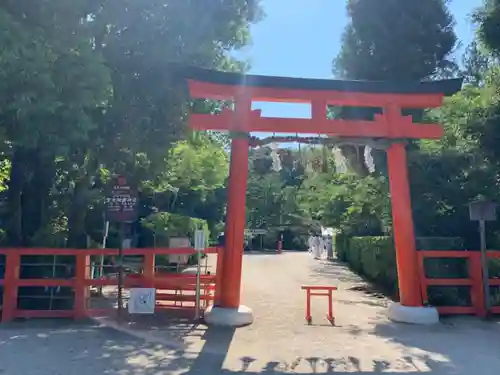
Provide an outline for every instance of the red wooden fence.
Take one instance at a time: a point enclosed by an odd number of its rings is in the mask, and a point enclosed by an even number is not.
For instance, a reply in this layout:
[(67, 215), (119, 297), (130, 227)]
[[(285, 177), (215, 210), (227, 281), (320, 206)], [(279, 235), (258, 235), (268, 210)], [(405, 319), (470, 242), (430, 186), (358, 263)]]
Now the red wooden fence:
[[(4, 278), (0, 280), (0, 287), (3, 287), (3, 299), (1, 321), (6, 322), (16, 318), (55, 318), (62, 317), (78, 319), (110, 313), (110, 309), (93, 309), (88, 306), (88, 301), (90, 297), (90, 287), (111, 286), (118, 286), (118, 281), (116, 277), (104, 277), (92, 279), (90, 273), (91, 268), (90, 256), (118, 256), (118, 249), (64, 249), (42, 248), (1, 248), (0, 256), (5, 256), (5, 269)], [(190, 255), (195, 254), (195, 250), (191, 248), (144, 248), (140, 249), (127, 249), (123, 251), (124, 256), (143, 256), (142, 274), (126, 276), (123, 284), (126, 288), (135, 287), (146, 287), (157, 288), (157, 309), (177, 307), (185, 302), (194, 302), (195, 297), (191, 294), (177, 293), (177, 291), (193, 291), (196, 280), (196, 275), (190, 274), (167, 274), (158, 272), (155, 266), (155, 255)], [(19, 308), (18, 303), (19, 287), (69, 287), (74, 289), (74, 303), (72, 309), (64, 310), (28, 310)], [(74, 277), (70, 279), (52, 278), (25, 279), (20, 277), (21, 257), (26, 255), (35, 256), (75, 256), (75, 268)], [(216, 273), (201, 275), (201, 287), (206, 291), (201, 299), (207, 303), (213, 303), (218, 297), (218, 291), (223, 249), (219, 247), (205, 249), (205, 254), (217, 254)], [(174, 302), (166, 306), (164, 302)], [(175, 289), (175, 293), (168, 292)]]
[[(92, 279), (90, 273), (90, 256), (118, 256), (118, 249), (67, 249), (33, 248), (1, 248), (0, 256), (5, 256), (5, 269), (4, 278), (0, 280), (0, 285), (3, 289), (3, 300), (1, 322), (7, 322), (17, 318), (55, 318), (62, 317), (78, 319), (111, 313), (110, 309), (95, 309), (89, 307), (90, 287), (109, 286), (118, 286), (118, 278), (108, 277)], [(438, 311), (442, 314), (471, 314), (482, 316), (487, 314), (484, 299), (484, 293), (480, 252), (475, 251), (419, 251), (418, 256), (422, 297), (424, 301), (428, 301), (428, 286), (466, 286), (470, 288), (471, 306), (438, 306)], [(190, 274), (167, 274), (156, 271), (155, 262), (155, 255), (191, 255), (196, 253), (193, 248), (168, 249), (164, 248), (145, 248), (143, 249), (124, 249), (124, 256), (143, 256), (142, 275), (128, 275), (124, 281), (124, 287), (153, 287), (157, 289), (157, 310), (184, 307), (186, 302), (194, 304), (194, 295), (181, 293), (176, 291), (194, 291), (195, 275)], [(64, 310), (28, 310), (19, 308), (18, 303), (19, 287), (68, 287), (74, 290), (74, 303), (72, 309)], [(75, 256), (75, 268), (74, 277), (70, 279), (54, 278), (24, 279), (20, 277), (21, 257), (26, 255)], [(425, 273), (424, 260), (428, 258), (460, 258), (468, 260), (468, 278), (428, 278)], [(205, 292), (201, 299), (208, 304), (217, 301), (220, 282), (223, 248), (206, 248), (205, 254), (217, 254), (216, 274), (201, 275), (202, 287)], [(500, 258), (500, 252), (487, 251), (488, 259)], [(500, 286), (500, 279), (490, 278), (489, 286)], [(500, 314), (500, 306), (492, 306), (489, 312)]]
[[(478, 251), (418, 251), (422, 297), (424, 301), (428, 301), (428, 287), (433, 286), (466, 286), (470, 288), (470, 294), (471, 306), (442, 306), (436, 307), (441, 314), (471, 314), (483, 317), (487, 315), (485, 303), (481, 258), (481, 253)], [(425, 258), (453, 258), (466, 259), (468, 264), (468, 278), (427, 278), (425, 273), (424, 262)], [(500, 252), (496, 251), (487, 251), (487, 258), (490, 259), (500, 258)], [(496, 278), (489, 278), (489, 286), (500, 286), (500, 279)], [(495, 314), (500, 313), (500, 306), (492, 306), (489, 312)]]

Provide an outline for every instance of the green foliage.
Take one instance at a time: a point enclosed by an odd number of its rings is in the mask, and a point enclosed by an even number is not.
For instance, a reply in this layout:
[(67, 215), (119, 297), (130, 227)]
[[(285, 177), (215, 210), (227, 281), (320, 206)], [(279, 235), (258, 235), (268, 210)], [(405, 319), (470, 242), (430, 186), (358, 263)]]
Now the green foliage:
[(326, 173), (313, 176), (304, 181), (303, 189), (299, 192), (299, 199), (304, 210), (308, 210), (314, 219), (322, 222), (324, 226), (337, 228), (346, 233), (363, 235), (380, 234), (390, 230), (391, 220), (387, 182), (385, 178), (369, 176), (363, 179), (351, 174), (344, 174)]
[(228, 156), (220, 146), (207, 141), (202, 141), (197, 144), (193, 144), (186, 142), (179, 142), (175, 147), (171, 149), (166, 162), (164, 175), (161, 176), (163, 182), (180, 190), (186, 190), (199, 191), (202, 196), (207, 193), (223, 186), (228, 174)]
[(181, 215), (164, 212), (151, 214), (147, 217), (142, 219), (141, 222), (142, 226), (154, 233), (157, 238), (165, 245), (168, 243), (168, 239), (174, 237), (186, 237), (193, 238), (196, 230), (201, 229), (205, 231), (206, 245), (208, 247), (208, 241), (210, 236), (210, 232), (206, 221), (201, 219), (189, 217)]
[[(274, 247), (278, 231), (286, 231), (295, 232), (297, 236), (314, 225), (313, 221), (306, 208), (301, 206), (299, 196), (300, 192), (304, 189), (303, 183), (306, 178), (303, 154), (297, 150), (280, 150), (280, 156), (282, 167), (280, 171), (272, 170), (272, 160), (269, 150), (250, 153), (250, 167), (247, 194), (247, 227), (253, 229), (262, 228), (270, 230), (268, 243)], [(297, 239), (297, 244), (293, 238), (289, 238), (285, 241), (290, 247), (298, 246), (302, 242)]]
[(466, 82), (477, 86), (483, 84), (485, 76), (490, 68), (494, 65), (494, 60), (475, 39), (467, 47), (464, 55), (462, 61), (463, 68), (462, 73)]
[(47, 223), (38, 230), (31, 239), (33, 246), (36, 246), (50, 248), (61, 248), (66, 247), (68, 236), (68, 227), (67, 218), (61, 217), (63, 218), (57, 218), (52, 221)]
[(141, 220), (141, 225), (152, 232), (157, 236), (162, 237), (168, 237), (168, 233), (169, 223), (171, 216), (171, 214), (164, 212), (158, 212), (160, 213), (155, 213), (148, 216), (142, 219)]
[(354, 79), (399, 81), (403, 80), (419, 80), (433, 76), (441, 71), (454, 67), (450, 57), (456, 44), (456, 37), (453, 30), (454, 22), (444, 0), (424, 0), (412, 2), (393, 0), (348, 0), (347, 13), (351, 20), (344, 31), (341, 50), (334, 63), (337, 72), (340, 77)]
[[(476, 199), (485, 198), (491, 200), (498, 200), (498, 155), (496, 144), (498, 98), (497, 91), (499, 86), (494, 69), (484, 76), (483, 86), (467, 86), (458, 94), (446, 100), (445, 104), (442, 108), (431, 113), (436, 122), (443, 124), (445, 132), (444, 137), (439, 141), (421, 141), (418, 148), (409, 154), (409, 164), (415, 224), (418, 236), (459, 236), (464, 238), (466, 247), (475, 248), (479, 246), (476, 226), (469, 220), (468, 203)], [(495, 222), (490, 226), (490, 230), (499, 230)]]
[(8, 188), (8, 181), (10, 174), (11, 168), (11, 164), (10, 160), (7, 158), (5, 159), (0, 161), (0, 192), (5, 192)]
[(342, 250), (346, 255), (346, 260), (353, 269), (370, 280), (375, 282), (391, 293), (397, 292), (397, 278), (395, 254), (392, 237), (352, 237), (347, 242), (348, 248)]
[(500, 0), (484, 0), (484, 6), (478, 9), (475, 14), (476, 21), (479, 25), (479, 35), (482, 42), (497, 56), (500, 51), (500, 25), (498, 21), (500, 18)]
[(218, 139), (214, 139), (208, 134), (192, 134), (189, 140), (176, 143), (170, 150), (167, 156), (162, 170), (154, 180), (142, 180), (142, 190), (153, 196), (152, 201), (155, 207), (160, 211), (166, 211), (192, 217), (196, 217), (207, 221), (211, 233), (215, 235), (219, 232), (224, 213), (226, 201), (225, 186), (228, 174), (228, 157), (223, 145)]
[[(109, 79), (108, 71), (99, 55), (95, 53), (90, 45), (84, 23), (78, 25), (78, 6), (72, 11), (60, 1), (51, 2), (44, 1), (29, 11), (19, 2), (8, 10), (0, 9), (0, 19), (5, 31), (0, 38), (1, 44), (6, 47), (2, 51), (0, 59), (0, 116), (3, 130), (15, 146), (27, 148), (46, 147), (55, 147), (57, 151), (64, 151), (66, 144), (85, 140), (89, 135), (89, 131), (96, 126), (91, 117), (91, 111), (107, 99)], [(71, 131), (67, 131), (67, 125), (71, 124)]]
[(227, 172), (227, 159), (224, 136), (203, 133), (195, 141), (186, 130), (188, 102), (185, 90), (177, 85), (172, 63), (240, 71), (247, 68), (246, 62), (235, 60), (230, 52), (250, 42), (249, 25), (263, 17), (258, 0), (219, 1), (208, 4), (202, 1), (189, 2), (145, 0), (140, 2), (115, 0), (107, 1), (76, 0), (72, 2), (41, 0), (35, 3), (6, 0), (0, 6), (0, 22), (2, 26), (0, 60), (0, 190), (5, 189), (4, 182), (8, 180), (7, 205), (4, 221), (9, 244), (16, 245), (48, 244), (52, 223), (67, 219), (67, 246), (86, 246), (86, 233), (100, 233), (103, 196), (111, 176), (124, 173), (131, 184), (138, 187), (145, 208), (141, 215), (146, 216), (154, 206), (207, 220), (211, 229), (220, 225), (225, 203), (223, 191)]
[(332, 245), (333, 249), (337, 256), (337, 259), (343, 262), (347, 262), (348, 251), (349, 245), (349, 236), (339, 231), (332, 239)]
[[(347, 11), (350, 21), (343, 33), (341, 50), (334, 60), (333, 65), (334, 72), (338, 77), (346, 79), (402, 82), (427, 80), (437, 76), (455, 75), (458, 69), (451, 56), (457, 41), (453, 30), (454, 22), (445, 0), (425, 0), (414, 2), (391, 0), (348, 0)], [(340, 147), (350, 170), (362, 178), (370, 173), (364, 163), (364, 146), (345, 145)], [(372, 120), (374, 115), (381, 112), (381, 108), (361, 107), (340, 107), (330, 114), (339, 118)], [(384, 152), (373, 151), (374, 161), (377, 173), (387, 174)], [(413, 115), (414, 122), (422, 117), (422, 111), (405, 110)]]
[[(353, 174), (339, 174), (335, 172), (333, 158), (327, 148), (306, 148), (300, 150), (289, 150), (279, 153), (292, 160), (283, 163), (283, 169), (279, 172), (274, 172), (267, 166), (261, 168), (262, 164), (255, 159), (250, 169), (247, 198), (247, 227), (252, 228), (264, 228), (270, 230), (270, 242), (275, 242), (278, 229), (291, 231), (298, 240), (289, 239), (285, 242), (294, 249), (303, 246), (300, 236), (308, 231), (318, 232), (321, 226), (333, 227), (351, 235), (380, 235), (391, 232), (391, 218), (387, 179), (382, 176), (369, 176), (362, 178)], [(268, 155), (264, 154), (259, 158), (263, 163), (267, 163)]]

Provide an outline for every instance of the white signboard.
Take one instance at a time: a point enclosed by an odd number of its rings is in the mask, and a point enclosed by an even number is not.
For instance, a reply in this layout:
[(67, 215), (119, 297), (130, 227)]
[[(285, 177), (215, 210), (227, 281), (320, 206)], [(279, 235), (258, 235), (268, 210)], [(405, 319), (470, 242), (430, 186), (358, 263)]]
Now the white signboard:
[(245, 232), (245, 234), (250, 235), (263, 235), (267, 234), (267, 230), (263, 229), (246, 229)]
[(196, 230), (195, 233), (195, 240), (194, 247), (196, 251), (203, 251), (205, 248), (205, 232), (202, 230)]
[(154, 314), (155, 310), (156, 300), (155, 296), (156, 292), (155, 288), (130, 288), (130, 297), (128, 305), (128, 312), (131, 314)]
[[(185, 237), (172, 237), (169, 241), (169, 247), (172, 248), (189, 248), (191, 247), (191, 243), (189, 238)], [(171, 254), (173, 255), (168, 255), (168, 259), (170, 263), (179, 264), (187, 264), (189, 257), (189, 255), (179, 254)]]

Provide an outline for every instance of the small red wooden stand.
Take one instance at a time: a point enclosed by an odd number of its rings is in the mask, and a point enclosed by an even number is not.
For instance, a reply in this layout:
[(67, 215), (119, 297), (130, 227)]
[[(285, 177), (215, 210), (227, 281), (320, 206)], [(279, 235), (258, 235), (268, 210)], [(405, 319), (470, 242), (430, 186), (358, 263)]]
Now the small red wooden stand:
[(335, 324), (335, 319), (333, 315), (333, 291), (337, 290), (337, 287), (331, 286), (302, 286), (301, 289), (306, 291), (306, 313), (305, 318), (309, 325), (312, 323), (311, 308), (311, 296), (324, 296), (328, 297), (328, 312), (326, 316), (327, 320), (333, 325)]

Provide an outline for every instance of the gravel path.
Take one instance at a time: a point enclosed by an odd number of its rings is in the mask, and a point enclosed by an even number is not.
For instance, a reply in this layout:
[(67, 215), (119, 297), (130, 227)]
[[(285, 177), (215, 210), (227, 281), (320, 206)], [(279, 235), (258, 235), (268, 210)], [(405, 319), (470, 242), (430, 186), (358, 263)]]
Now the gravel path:
[[(387, 300), (370, 291), (361, 280), (341, 265), (312, 260), (305, 253), (287, 253), (280, 255), (249, 254), (245, 256), (243, 302), (254, 309), (255, 323), (249, 327), (233, 330), (199, 326), (169, 321), (168, 326), (163, 326), (157, 321), (139, 322), (127, 328), (136, 335), (143, 336), (144, 340), (95, 325), (39, 321), (11, 324), (0, 328), (0, 375), (81, 375), (114, 374), (129, 375), (197, 374), (210, 375), (221, 374), (334, 373), (377, 374), (387, 372), (401, 374), (420, 372), (438, 375), (497, 374), (500, 367), (500, 357), (497, 346), (500, 341), (500, 327), (495, 323), (486, 323), (473, 318), (448, 319), (438, 326), (424, 327), (397, 324), (389, 322), (384, 315)], [(335, 306), (337, 326), (331, 327), (325, 319), (326, 303), (321, 298), (313, 304), (313, 326), (308, 326), (304, 320), (304, 292), (299, 289), (302, 284), (327, 284), (339, 286)]]

